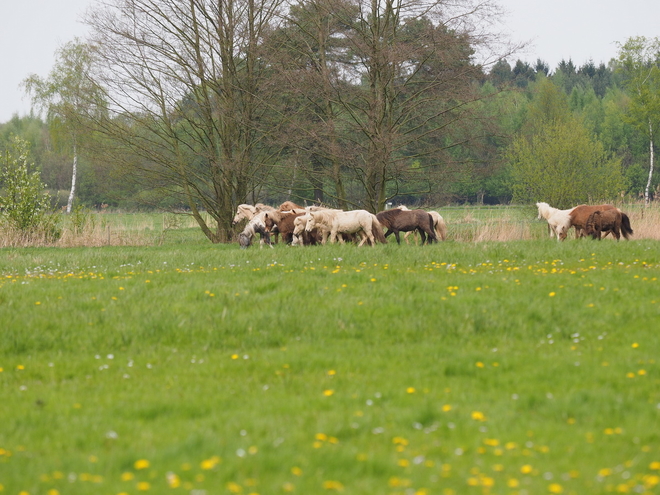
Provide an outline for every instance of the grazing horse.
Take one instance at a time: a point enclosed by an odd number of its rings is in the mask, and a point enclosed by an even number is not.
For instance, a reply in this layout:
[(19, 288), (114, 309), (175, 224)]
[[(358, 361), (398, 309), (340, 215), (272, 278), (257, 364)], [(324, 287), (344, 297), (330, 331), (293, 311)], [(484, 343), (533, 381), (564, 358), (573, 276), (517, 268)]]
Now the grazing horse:
[(264, 243), (268, 244), (272, 249), (273, 247), (270, 241), (270, 236), (268, 232), (262, 215), (255, 215), (248, 223), (242, 232), (238, 235), (238, 239), (241, 249), (245, 249), (251, 245), (253, 237), (258, 233), (261, 237), (260, 247), (263, 247)]
[(571, 224), (570, 213), (573, 209), (562, 210), (552, 207), (547, 203), (543, 202), (538, 202), (536, 205), (538, 209), (538, 219), (544, 218), (548, 223), (548, 228), (550, 237), (554, 237), (556, 235), (558, 241), (565, 239), (570, 228)]
[[(443, 241), (446, 241), (447, 229), (446, 224), (442, 216), (438, 212), (434, 211), (428, 211), (429, 215), (433, 218), (433, 226), (436, 237)], [(404, 234), (404, 240), (408, 241), (408, 235), (417, 233), (415, 231), (413, 232), (409, 231)], [(406, 211), (411, 211), (404, 205), (400, 205), (396, 208)]]
[(602, 205), (580, 205), (573, 208), (570, 214), (571, 220), (570, 226), (575, 227), (576, 235), (576, 239), (583, 236), (587, 221), (590, 215), (596, 211), (604, 211), (616, 209), (619, 210), (615, 206), (608, 204)]
[(433, 220), (429, 213), (420, 209), (404, 211), (398, 208), (379, 212), (376, 216), (378, 220), (387, 230), (385, 237), (389, 236), (393, 232), (399, 245), (400, 241), (399, 231), (405, 232), (417, 230), (420, 234), (422, 241), (422, 246), (425, 242), (429, 243), (438, 241), (434, 231)]
[(617, 209), (610, 209), (608, 210), (597, 210), (590, 215), (585, 224), (585, 234), (590, 235), (595, 239), (601, 240), (601, 234), (611, 232), (618, 241), (622, 233), (625, 239), (629, 239), (629, 236), (633, 233), (628, 220), (627, 224), (623, 219), (628, 216)]

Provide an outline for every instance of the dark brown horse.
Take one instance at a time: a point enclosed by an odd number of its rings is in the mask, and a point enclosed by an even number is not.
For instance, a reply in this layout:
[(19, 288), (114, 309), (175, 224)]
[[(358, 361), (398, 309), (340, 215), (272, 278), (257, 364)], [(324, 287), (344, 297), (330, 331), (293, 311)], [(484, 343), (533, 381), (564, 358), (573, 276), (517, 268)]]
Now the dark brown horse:
[[(611, 232), (618, 241), (622, 233), (626, 240), (633, 233), (629, 223), (628, 216), (616, 209), (611, 209), (603, 211), (595, 211), (589, 217), (585, 225), (585, 234), (590, 235), (595, 239), (601, 240), (601, 234)], [(623, 220), (624, 216), (627, 220)]]
[(399, 232), (419, 231), (423, 246), (425, 241), (429, 243), (438, 241), (434, 231), (433, 220), (429, 213), (420, 209), (406, 211), (396, 208), (393, 209), (380, 212), (376, 215), (378, 220), (387, 231), (385, 237), (389, 236), (390, 234), (394, 233), (397, 243), (400, 244), (400, 239)]

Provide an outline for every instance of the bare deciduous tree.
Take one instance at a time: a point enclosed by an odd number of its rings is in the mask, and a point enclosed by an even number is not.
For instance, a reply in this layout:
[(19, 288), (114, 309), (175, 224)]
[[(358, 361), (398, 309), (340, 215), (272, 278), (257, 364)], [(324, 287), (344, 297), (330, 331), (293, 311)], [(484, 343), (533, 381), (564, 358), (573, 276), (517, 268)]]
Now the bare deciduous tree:
[(273, 94), (265, 78), (266, 69), (260, 60), (259, 47), (265, 32), (271, 29), (280, 5), (280, 0), (109, 0), (105, 6), (89, 13), (88, 22), (93, 28), (93, 39), (103, 63), (98, 79), (107, 90), (114, 117), (99, 123), (101, 130), (118, 146), (115, 159), (125, 158), (133, 169), (138, 168), (144, 187), (157, 187), (161, 193), (180, 198), (211, 242), (224, 242), (232, 236), (231, 221), (236, 204), (246, 201), (249, 194), (265, 180), (274, 159), (268, 145), (269, 137), (268, 101)]

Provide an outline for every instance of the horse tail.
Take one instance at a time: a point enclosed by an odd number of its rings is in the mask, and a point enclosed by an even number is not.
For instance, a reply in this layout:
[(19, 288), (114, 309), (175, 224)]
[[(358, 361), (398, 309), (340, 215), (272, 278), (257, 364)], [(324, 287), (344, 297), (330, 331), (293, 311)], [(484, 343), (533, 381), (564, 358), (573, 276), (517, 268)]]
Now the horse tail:
[(629, 237), (633, 234), (633, 230), (631, 227), (630, 220), (626, 213), (621, 213), (622, 226), (621, 231), (625, 239), (629, 239)]
[(427, 243), (433, 242), (437, 242), (437, 236), (435, 230), (435, 222), (431, 214), (428, 214), (429, 219), (430, 233), (430, 240), (427, 240)]
[(385, 237), (383, 228), (379, 220), (376, 216), (372, 214), (372, 233), (377, 241), (384, 244), (387, 244), (387, 240)]
[(436, 235), (440, 240), (445, 241), (447, 234), (447, 227), (443, 217), (438, 213), (434, 223)]

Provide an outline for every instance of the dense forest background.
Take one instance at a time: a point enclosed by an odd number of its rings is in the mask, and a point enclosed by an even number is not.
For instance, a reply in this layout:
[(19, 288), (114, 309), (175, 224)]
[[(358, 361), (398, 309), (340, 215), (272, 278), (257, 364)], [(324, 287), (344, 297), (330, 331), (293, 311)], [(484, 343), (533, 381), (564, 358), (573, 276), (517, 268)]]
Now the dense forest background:
[[(339, 2), (326, 12), (314, 3), (296, 5), (275, 25), (247, 16), (243, 39), (208, 38), (196, 16), (187, 18), (185, 39), (191, 46), (166, 52), (164, 39), (133, 38), (121, 30), (122, 12), (98, 12), (89, 19), (97, 35), (91, 42), (72, 41), (59, 52), (58, 64), (49, 78), (27, 77), (26, 90), (35, 103), (35, 113), (0, 124), (0, 150), (7, 150), (14, 135), (30, 143), (30, 159), (60, 208), (71, 207), (72, 161), (77, 173), (75, 203), (89, 208), (160, 209), (211, 212), (219, 227), (204, 232), (215, 242), (227, 239), (228, 217), (241, 202), (277, 204), (286, 200), (376, 211), (389, 203), (430, 206), (458, 203), (489, 204), (547, 201), (560, 207), (587, 200), (643, 199), (648, 187), (648, 201), (660, 190), (660, 180), (649, 173), (654, 151), (653, 135), (660, 111), (652, 106), (660, 97), (657, 74), (658, 50), (640, 58), (640, 39), (621, 44), (619, 56), (606, 63), (563, 61), (554, 69), (540, 59), (533, 65), (515, 58), (515, 50), (477, 64), (475, 54), (484, 40), (432, 18), (429, 13), (404, 18), (385, 3), (381, 11), (364, 12), (353, 2)], [(155, 19), (133, 13), (132, 26), (149, 26)], [(120, 39), (133, 41), (140, 50), (116, 42)], [(648, 72), (638, 85), (640, 68)], [(171, 30), (180, 41), (185, 33)]]

